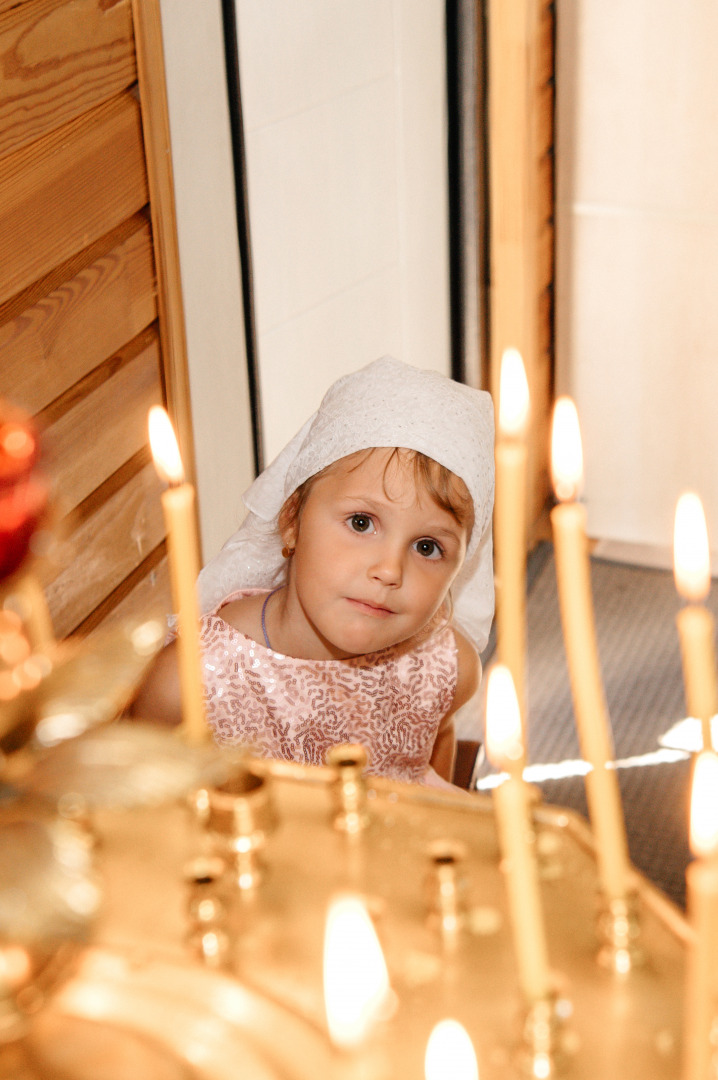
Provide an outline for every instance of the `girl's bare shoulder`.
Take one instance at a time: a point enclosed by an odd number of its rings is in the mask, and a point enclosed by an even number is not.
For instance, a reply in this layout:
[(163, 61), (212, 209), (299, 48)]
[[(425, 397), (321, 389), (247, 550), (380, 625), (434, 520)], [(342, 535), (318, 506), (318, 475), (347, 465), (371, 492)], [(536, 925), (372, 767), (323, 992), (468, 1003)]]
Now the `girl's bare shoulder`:
[(477, 690), (481, 679), (482, 671), (480, 657), (473, 643), (460, 631), (454, 626), (452, 628), (456, 639), (458, 668), (456, 689), (453, 709), (457, 709), (472, 697)]
[(228, 625), (256, 641), (263, 642), (263, 636), (261, 622), (262, 607), (267, 594), (263, 592), (257, 594), (238, 597), (221, 607), (217, 613)]

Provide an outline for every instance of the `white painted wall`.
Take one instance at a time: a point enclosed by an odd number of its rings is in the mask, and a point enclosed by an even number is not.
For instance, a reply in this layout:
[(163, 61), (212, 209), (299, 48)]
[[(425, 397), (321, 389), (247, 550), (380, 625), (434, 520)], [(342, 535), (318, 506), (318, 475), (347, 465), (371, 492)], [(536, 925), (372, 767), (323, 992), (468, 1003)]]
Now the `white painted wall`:
[(183, 296), (185, 315), (203, 555), (205, 561), (215, 554), (245, 515), (240, 495), (254, 477), (232, 166), (220, 0), (161, 0), (161, 4)]
[(585, 494), (592, 536), (670, 551), (675, 502), (682, 489), (695, 488), (703, 499), (714, 548), (718, 539), (718, 425), (714, 416), (718, 399), (718, 150), (718, 9), (713, 0), (696, 0), (686, 5), (662, 0), (558, 0), (557, 94), (558, 238), (557, 317), (558, 389), (574, 395), (580, 412), (586, 462)]
[[(272, 458), (315, 408), (332, 380), (388, 352), (424, 367), (449, 372), (449, 333), (444, 2), (437, 0), (238, 0), (237, 5), (266, 461)], [(225, 83), (220, 0), (161, 0), (204, 560), (211, 557), (242, 520), (241, 494), (253, 477), (229, 125)]]
[(237, 17), (246, 147), (266, 461), (270, 461), (316, 407), (332, 380), (388, 352), (423, 367), (449, 371), (449, 341), (444, 0), (237, 0)]

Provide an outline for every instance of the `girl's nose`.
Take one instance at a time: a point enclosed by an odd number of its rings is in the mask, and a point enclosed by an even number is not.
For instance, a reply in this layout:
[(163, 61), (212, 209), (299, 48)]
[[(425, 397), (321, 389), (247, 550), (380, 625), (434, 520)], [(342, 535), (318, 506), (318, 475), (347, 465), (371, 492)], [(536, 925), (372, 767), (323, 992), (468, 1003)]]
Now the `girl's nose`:
[(369, 576), (389, 587), (398, 587), (402, 581), (402, 562), (401, 553), (392, 545), (386, 544), (376, 553), (376, 557), (369, 569)]

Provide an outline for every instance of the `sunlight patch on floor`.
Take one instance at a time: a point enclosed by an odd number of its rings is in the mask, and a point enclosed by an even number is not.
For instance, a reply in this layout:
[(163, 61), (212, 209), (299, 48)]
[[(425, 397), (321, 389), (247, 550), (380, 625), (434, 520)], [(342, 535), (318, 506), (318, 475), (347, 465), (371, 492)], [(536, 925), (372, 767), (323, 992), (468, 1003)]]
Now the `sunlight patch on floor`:
[[(546, 781), (586, 775), (590, 770), (591, 766), (580, 758), (554, 763), (528, 765), (524, 771), (524, 779), (530, 783), (540, 783)], [(658, 750), (617, 760), (614, 766), (619, 769), (637, 768), (668, 764), (682, 761), (689, 757), (689, 751), (665, 746)], [(480, 779), (476, 785), (476, 790), (490, 790), (502, 783), (509, 775), (503, 772), (490, 775)]]

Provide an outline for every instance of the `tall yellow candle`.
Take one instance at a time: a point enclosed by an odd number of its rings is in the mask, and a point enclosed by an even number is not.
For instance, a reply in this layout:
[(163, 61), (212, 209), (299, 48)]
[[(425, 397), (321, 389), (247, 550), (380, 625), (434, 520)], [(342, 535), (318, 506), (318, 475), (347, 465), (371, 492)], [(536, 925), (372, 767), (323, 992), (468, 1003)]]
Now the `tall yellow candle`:
[(561, 501), (551, 512), (560, 608), (570, 681), (582, 756), (591, 767), (586, 777), (586, 792), (594, 838), (601, 887), (607, 901), (624, 898), (628, 888), (629, 862), (624, 819), (616, 771), (608, 766), (614, 757), (613, 743), (599, 664), (592, 600), (585, 508), (574, 501), (581, 484), (583, 467), (579, 425), (574, 403), (567, 398), (559, 398), (555, 406), (552, 442), (552, 468), (555, 492)]
[(494, 528), (497, 601), (497, 647), (500, 661), (508, 667), (513, 677), (522, 721), (522, 747), (526, 747), (525, 670), (526, 632), (525, 627), (526, 500), (527, 449), (525, 439), (529, 405), (528, 385), (521, 355), (516, 349), (510, 348), (504, 351), (501, 362), (498, 431), (495, 453), (496, 485)]
[[(533, 834), (529, 814), (528, 788), (519, 775), (510, 771), (509, 778), (496, 787), (493, 794), (500, 844), (504, 865), (520, 986), (528, 1005), (546, 998), (551, 988), (545, 928), (538, 872), (533, 845)], [(509, 769), (520, 747), (520, 715), (511, 673), (506, 666), (497, 663), (488, 678), (486, 710), (486, 745), (490, 759), (498, 768)]]
[(693, 781), (690, 838), (692, 850), (697, 857), (686, 872), (688, 916), (694, 932), (687, 958), (684, 1024), (683, 1080), (708, 1080), (715, 1075), (716, 1062), (710, 1059), (716, 1055), (711, 1040), (711, 1029), (718, 1015), (718, 805), (715, 799), (715, 792), (718, 785), (718, 755), (707, 749), (696, 758)]
[(681, 648), (687, 713), (701, 722), (704, 748), (713, 746), (711, 723), (718, 707), (718, 693), (716, 683), (715, 622), (711, 612), (700, 603), (708, 594), (710, 587), (710, 565), (708, 539), (703, 507), (698, 495), (686, 492), (679, 498), (676, 509), (674, 529), (674, 572), (677, 590), (688, 603), (676, 616)]
[(157, 473), (170, 485), (161, 497), (168, 538), (170, 575), (173, 601), (178, 618), (178, 642), (179, 672), (183, 719), (181, 731), (188, 742), (195, 744), (203, 741), (208, 735), (204, 705), (196, 582), (199, 571), (199, 560), (195, 516), (195, 494), (192, 485), (184, 481), (184, 471), (173, 429), (165, 410), (154, 406), (149, 413), (150, 443)]

